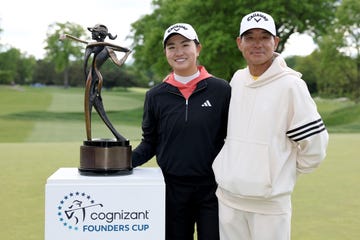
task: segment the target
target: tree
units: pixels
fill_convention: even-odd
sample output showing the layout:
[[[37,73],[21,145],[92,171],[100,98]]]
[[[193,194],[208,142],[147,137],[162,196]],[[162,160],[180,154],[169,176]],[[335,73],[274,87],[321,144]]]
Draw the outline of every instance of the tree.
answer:
[[[170,70],[163,53],[162,38],[164,30],[173,23],[180,22],[186,22],[191,24],[196,29],[203,47],[203,51],[199,57],[200,63],[206,66],[209,71],[215,75],[229,80],[235,70],[244,65],[244,61],[241,57],[236,45],[235,40],[239,33],[239,24],[243,16],[252,11],[258,10],[270,13],[274,18],[277,24],[278,34],[282,40],[278,48],[279,53],[283,50],[286,41],[292,33],[297,32],[301,33],[306,32],[316,36],[321,35],[324,31],[326,26],[330,24],[334,17],[334,4],[338,0],[311,1],[313,0],[296,1],[276,0],[255,2],[251,0],[231,0],[225,1],[215,0],[211,1],[193,0],[184,0],[180,1],[166,0],[153,0],[154,12],[144,16],[132,24],[132,35],[130,36],[134,41],[133,49],[135,50],[134,56],[136,68],[145,75],[152,76],[160,81]]]
[[[317,75],[320,76],[319,79],[320,92],[333,95],[334,96],[347,96],[358,102],[360,101],[360,2],[356,0],[343,0],[337,9],[336,14],[336,18],[332,24],[327,29],[327,34],[321,36],[318,40],[320,52],[318,54],[319,69]]]
[[[7,84],[14,83],[17,81],[14,79],[18,79],[18,70],[17,72],[18,65],[17,63],[19,62],[21,54],[20,50],[13,48],[1,53],[0,54],[0,64],[1,68],[0,73],[0,83],[3,84]]]
[[[316,68],[318,60],[313,53],[311,55],[303,57],[301,56],[293,56],[286,58],[287,65],[302,74],[302,78],[306,83],[311,94],[315,94],[318,93],[318,89],[317,82],[318,78],[316,75],[316,71],[314,71],[314,68]]]
[[[46,61],[53,61],[55,65],[55,71],[64,73],[64,86],[67,87],[69,86],[69,67],[72,61],[80,60],[83,56],[83,51],[84,47],[81,43],[74,41],[67,40],[63,41],[59,41],[59,37],[64,34],[69,34],[78,38],[85,39],[85,32],[83,28],[79,25],[74,23],[67,22],[65,23],[56,23],[49,25],[47,33],[47,37],[46,42],[47,46],[45,47],[46,53]]]
[[[0,36],[2,34],[3,30],[0,26]],[[3,48],[1,41],[0,43],[0,51],[2,50],[2,46]],[[1,21],[1,17],[0,19]],[[1,39],[1,38],[0,37],[0,39]]]
[[[26,84],[32,82],[32,76],[34,67],[36,63],[36,60],[34,56],[29,55],[22,53],[19,49],[9,46],[5,46],[0,43],[0,84]],[[2,33],[3,29],[0,27],[0,34]]]
[[[0,35],[2,33],[3,29],[1,27],[0,30]],[[0,44],[0,51],[2,47],[1,41]],[[1,38],[0,37],[0,39],[1,39]]]
[[[10,48],[5,51],[0,53],[0,84],[23,84],[30,83],[32,79],[32,75],[34,67],[36,63],[35,57],[26,55],[22,53],[19,49],[15,48]]]
[[[60,74],[61,73],[56,73],[54,63],[51,61],[46,61],[42,59],[41,59],[37,61],[34,71],[33,76],[33,83],[38,83],[46,85],[57,85],[62,83],[63,81],[63,76],[59,76]]]
[[[343,0],[336,13],[338,21],[337,28],[338,26],[338,35],[343,36],[343,40],[342,42],[340,51],[344,53],[344,55],[350,57],[354,59],[354,64],[348,63],[347,68],[345,68],[350,70],[346,76],[348,78],[353,90],[352,95],[354,99],[358,102],[360,101],[360,2],[357,0]],[[352,71],[348,68],[352,68]]]

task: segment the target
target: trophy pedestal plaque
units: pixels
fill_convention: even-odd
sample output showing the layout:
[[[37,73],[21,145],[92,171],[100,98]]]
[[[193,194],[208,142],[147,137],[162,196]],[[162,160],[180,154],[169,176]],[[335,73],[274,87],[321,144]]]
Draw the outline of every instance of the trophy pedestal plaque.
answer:
[[[160,240],[165,240],[165,182],[160,168],[140,167],[133,169],[133,174],[122,176],[84,176],[80,174],[77,168],[59,168],[47,179],[45,189],[45,237],[41,239],[50,240]]]
[[[129,141],[118,141],[110,139],[95,139],[97,140],[84,141],[82,146],[80,148],[80,167],[78,168],[80,175],[126,175],[132,173],[131,154],[132,150]]]

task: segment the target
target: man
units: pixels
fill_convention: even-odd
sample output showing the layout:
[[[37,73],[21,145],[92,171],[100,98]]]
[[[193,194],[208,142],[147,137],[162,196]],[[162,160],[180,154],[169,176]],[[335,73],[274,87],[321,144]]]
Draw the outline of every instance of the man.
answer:
[[[230,83],[232,90],[229,113],[227,136],[224,146],[213,163],[213,168],[218,186],[216,194],[219,200],[220,240],[286,240],[290,239],[291,211],[291,195],[298,175],[302,173],[308,173],[314,170],[325,157],[328,140],[328,134],[311,96],[304,81],[300,78],[301,74],[287,67],[283,58],[275,51],[279,43],[273,18],[268,14],[261,12],[253,12],[243,18],[240,25],[240,35],[237,39],[237,45],[247,63],[247,67],[236,72]]]
[[[184,23],[178,23],[171,26],[164,32],[163,45],[166,58],[173,71],[165,78],[163,82],[149,90],[146,94],[142,127],[143,131],[143,138],[140,144],[133,152],[132,156],[133,166],[138,166],[146,162],[156,155],[157,162],[163,173],[166,185],[166,240],[193,240],[196,226],[198,240],[219,240],[218,211],[218,203],[215,193],[217,186],[212,169],[213,160],[219,152],[224,143],[226,132],[228,109],[231,91],[229,84],[224,80],[215,77],[208,73],[204,66],[197,66],[197,60],[202,48],[198,36],[191,25]]]

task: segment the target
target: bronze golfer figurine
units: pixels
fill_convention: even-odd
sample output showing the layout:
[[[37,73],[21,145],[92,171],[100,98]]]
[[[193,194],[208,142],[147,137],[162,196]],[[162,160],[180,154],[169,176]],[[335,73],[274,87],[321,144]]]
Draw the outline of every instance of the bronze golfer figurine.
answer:
[[[102,65],[109,58],[119,67],[124,63],[131,52],[130,49],[115,45],[104,41],[107,36],[113,41],[117,36],[112,36],[105,25],[98,24],[87,29],[92,33],[92,38],[96,42],[87,42],[67,34],[60,37],[60,39],[69,38],[73,40],[87,44],[84,58],[85,90],[84,104],[85,120],[87,140],[83,144],[80,149],[80,163],[79,172],[83,175],[112,175],[127,174],[132,172],[131,157],[131,146],[128,140],[121,135],[114,127],[107,116],[102,102],[101,91],[103,82],[103,78],[99,70]],[[116,138],[114,139],[92,139],[91,132],[91,118],[92,108],[93,106],[103,121]],[[117,58],[116,51],[126,53],[121,59]],[[90,59],[92,59],[90,67],[88,64]]]

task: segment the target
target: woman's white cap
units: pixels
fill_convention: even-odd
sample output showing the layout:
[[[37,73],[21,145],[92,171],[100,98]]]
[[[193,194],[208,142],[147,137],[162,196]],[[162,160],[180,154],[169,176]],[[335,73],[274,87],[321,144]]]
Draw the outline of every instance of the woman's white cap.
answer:
[[[177,23],[173,25],[172,25],[165,31],[163,39],[163,44],[165,48],[165,46],[166,42],[170,36],[170,35],[175,34],[179,34],[190,40],[196,40],[199,44],[199,40],[197,35],[194,29],[190,24],[184,23]]]

